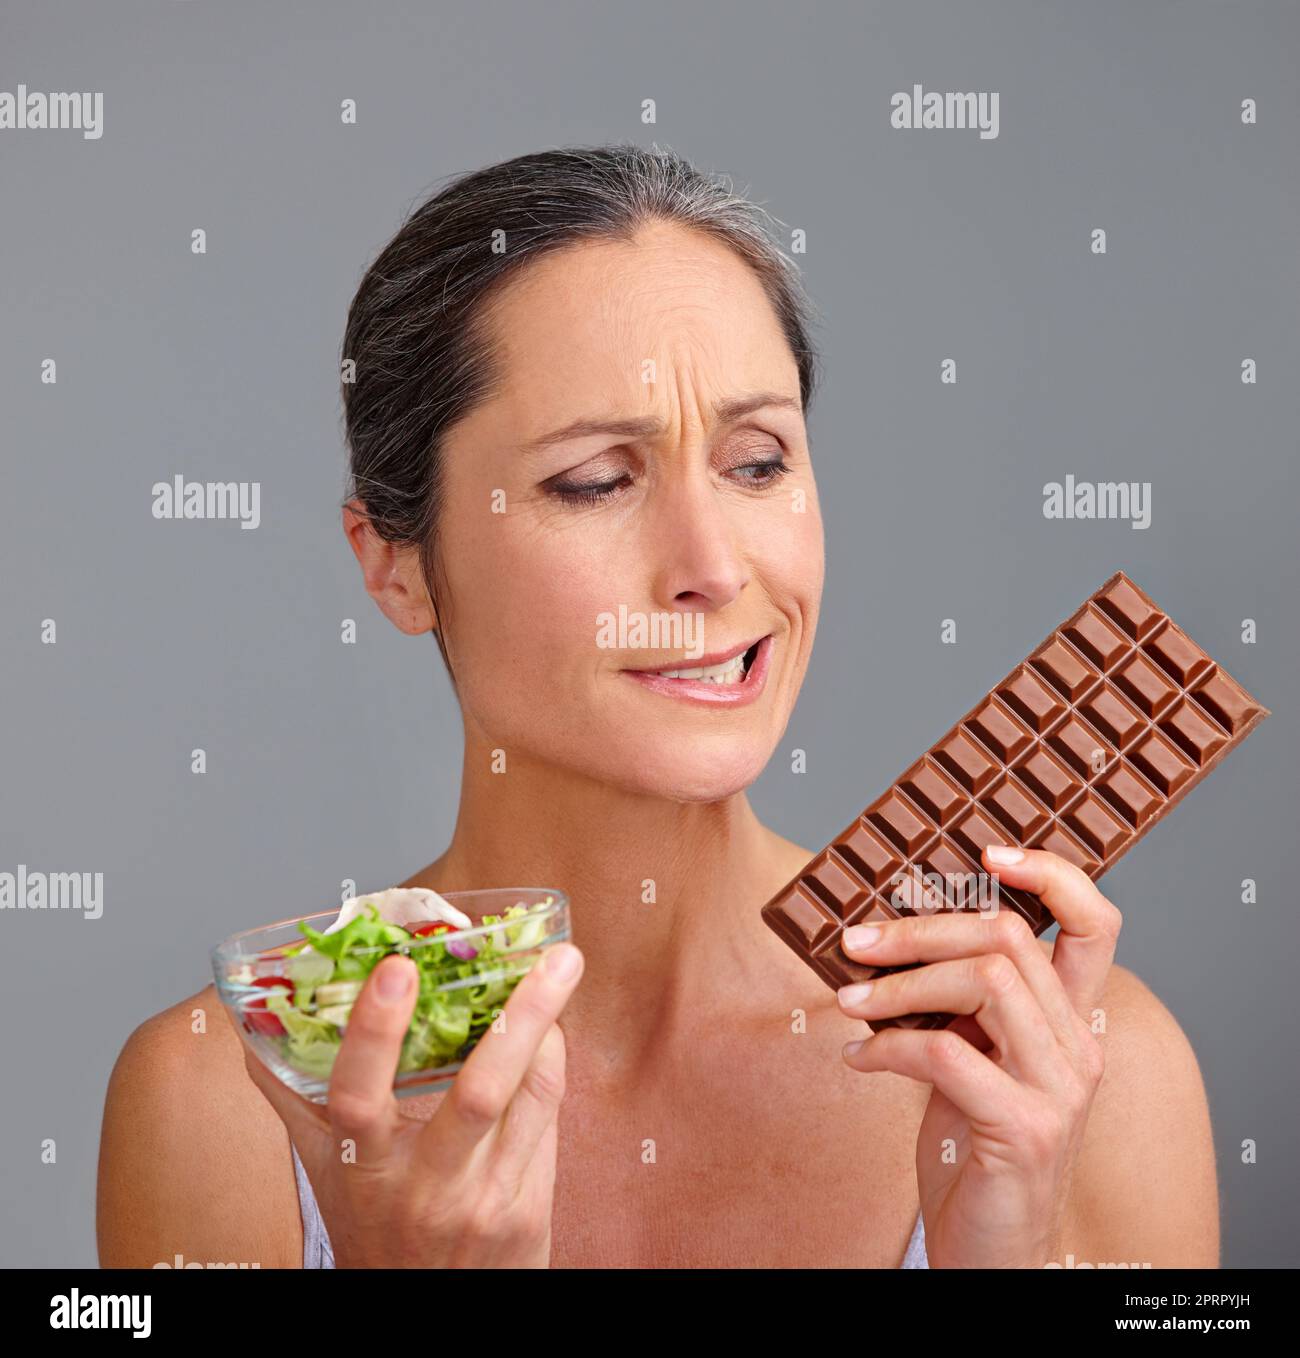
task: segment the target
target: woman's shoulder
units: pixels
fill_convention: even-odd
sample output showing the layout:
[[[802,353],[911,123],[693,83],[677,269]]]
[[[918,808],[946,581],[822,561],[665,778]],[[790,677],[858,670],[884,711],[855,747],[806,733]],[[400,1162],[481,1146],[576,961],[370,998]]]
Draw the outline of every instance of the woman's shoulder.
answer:
[[[1074,1248],[1077,1260],[1147,1263],[1155,1267],[1218,1267],[1219,1248],[1218,1190],[1212,1129],[1203,1078],[1191,1041],[1171,1011],[1141,978],[1129,968],[1114,965],[1091,1018],[1105,1057],[1105,1069],[1092,1104],[1074,1182],[1071,1212],[1076,1225]]]
[[[292,1267],[302,1245],[287,1131],[245,1072],[242,1043],[211,984],[139,1024],[124,1044],[108,1083],[100,1151],[97,1220],[101,1265],[108,1267],[148,1267],[181,1259],[206,1266]]]
[[[209,985],[141,1022],[128,1037],[117,1060],[110,1085],[128,1086],[135,1097],[148,1097],[159,1115],[188,1119],[190,1107],[176,1097],[181,1092],[202,1097],[205,1112],[220,1114],[243,1094],[234,1075],[243,1068],[242,1042],[228,1019],[214,985]],[[248,1082],[253,1094],[260,1095]]]
[[[159,1113],[187,1117],[187,1108],[174,1096],[180,1092],[201,1095],[208,1113],[219,1113],[244,1095],[243,1084],[260,1100],[261,1096],[251,1082],[237,1080],[236,1075],[243,1072],[243,1044],[230,1021],[214,985],[210,983],[198,991],[142,1021],[127,1038],[113,1072],[113,1081],[129,1083],[134,1093],[157,1098]]]

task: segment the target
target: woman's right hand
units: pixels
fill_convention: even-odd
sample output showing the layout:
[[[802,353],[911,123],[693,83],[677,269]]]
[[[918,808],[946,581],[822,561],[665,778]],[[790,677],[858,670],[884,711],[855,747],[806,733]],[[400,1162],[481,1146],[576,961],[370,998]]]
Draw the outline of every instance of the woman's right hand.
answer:
[[[583,956],[573,944],[553,944],[507,998],[498,1032],[490,1028],[468,1057],[429,1122],[402,1116],[392,1086],[417,993],[415,963],[399,954],[384,959],[372,972],[354,1005],[331,1075],[327,1104],[322,1108],[288,1089],[244,1046],[248,1073],[284,1122],[314,1188],[338,1267],[488,1268],[548,1267],[559,1108],[565,1089],[565,1045],[557,1020],[582,974]]]

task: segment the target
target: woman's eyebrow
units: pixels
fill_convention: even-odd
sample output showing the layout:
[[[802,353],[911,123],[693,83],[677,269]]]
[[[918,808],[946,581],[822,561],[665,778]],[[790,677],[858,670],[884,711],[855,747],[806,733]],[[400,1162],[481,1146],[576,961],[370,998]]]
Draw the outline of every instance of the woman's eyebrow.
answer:
[[[595,417],[576,420],[560,428],[520,444],[519,451],[524,455],[534,454],[556,444],[599,434],[612,434],[624,437],[650,438],[662,433],[665,428],[660,421],[647,417],[603,418]],[[802,415],[802,403],[798,400],[775,392],[758,392],[734,397],[715,403],[711,411],[712,424],[726,425],[760,409],[771,407],[788,409]]]

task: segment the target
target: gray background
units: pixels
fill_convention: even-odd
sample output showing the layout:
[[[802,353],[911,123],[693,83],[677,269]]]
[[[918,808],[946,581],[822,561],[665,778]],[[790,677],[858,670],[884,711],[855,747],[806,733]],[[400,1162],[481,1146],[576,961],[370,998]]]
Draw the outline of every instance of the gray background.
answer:
[[[1113,571],[1122,567],[1276,714],[1104,883],[1127,917],[1119,956],[1169,1004],[1198,1051],[1210,1092],[1221,1179],[1225,1265],[1296,1265],[1295,906],[1285,867],[1296,841],[1296,490],[1300,11],[1294,4],[746,5],[170,3],[37,6],[6,0],[0,33],[0,89],[103,90],[105,133],[0,133],[4,561],[0,579],[0,867],[105,873],[105,915],[2,913],[0,1264],[94,1264],[93,1197],[101,1104],[112,1061],[133,1025],[205,984],[208,946],[234,930],[334,901],[345,876],[371,887],[399,879],[443,851],[457,807],[460,724],[432,639],[405,640],[372,607],[337,521],[344,471],[335,368],[346,308],[361,273],[413,205],[446,176],[534,149],[625,138],[666,145],[734,178],[807,238],[806,281],[822,312],[825,385],[810,421],[829,548],[819,645],[785,741],[752,794],[759,815],[799,843],[818,847]],[[154,521],[149,487],[176,475],[262,482],[262,527]],[[1153,482],[1153,526],[1044,520],[1041,487],[1066,476]],[[912,86],[1000,92],[1001,135],[891,130],[888,96]],[[360,645],[338,644],[343,616],[359,619]],[[957,619],[959,645],[940,648],[939,622]],[[359,100],[359,126],[340,125],[342,98]],[[939,361],[958,360],[958,386],[939,385]],[[1108,229],[1108,256],[1088,253],[1093,227]],[[1259,101],[1259,126],[1240,125],[1243,97]],[[208,775],[188,772],[194,746],[209,750]],[[1242,357],[1259,361],[1258,386],[1239,382]],[[1258,619],[1259,644],[1241,645],[1241,618]],[[1259,880],[1259,904],[1238,903],[1245,876]],[[192,227],[208,230],[208,255],[189,253]],[[58,619],[58,645],[38,643],[44,617]],[[58,359],[58,386],[40,384],[39,363]],[[643,97],[659,101],[655,127],[638,121]],[[809,751],[805,776],[788,772],[794,746]],[[57,1165],[39,1163],[44,1137],[57,1139]],[[1259,1164],[1241,1165],[1244,1138],[1258,1141]]]

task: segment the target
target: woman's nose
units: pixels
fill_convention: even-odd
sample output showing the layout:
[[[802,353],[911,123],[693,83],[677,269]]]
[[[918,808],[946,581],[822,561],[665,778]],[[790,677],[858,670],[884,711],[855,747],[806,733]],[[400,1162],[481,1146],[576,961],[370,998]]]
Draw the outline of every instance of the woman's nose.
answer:
[[[706,480],[687,486],[678,486],[667,496],[651,528],[650,557],[656,564],[657,578],[654,592],[659,602],[676,607],[721,608],[739,596],[751,575],[741,530],[719,492]]]

